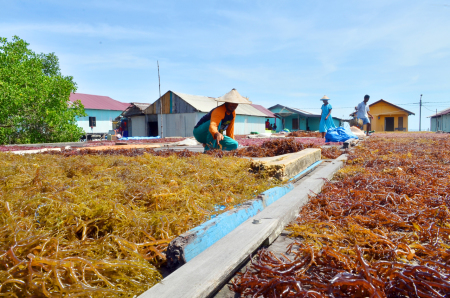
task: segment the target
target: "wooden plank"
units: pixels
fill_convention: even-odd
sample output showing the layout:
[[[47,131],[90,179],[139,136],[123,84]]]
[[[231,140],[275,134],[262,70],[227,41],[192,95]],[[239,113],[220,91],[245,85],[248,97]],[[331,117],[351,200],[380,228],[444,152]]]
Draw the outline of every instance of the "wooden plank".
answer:
[[[161,282],[142,294],[140,298],[148,298],[155,297],[162,298],[193,297],[210,297],[227,282],[240,266],[252,253],[266,241],[270,243],[279,235],[286,225],[296,217],[300,209],[308,200],[308,195],[312,192],[319,193],[326,179],[331,179],[334,174],[343,164],[342,160],[333,160],[327,165],[313,173],[290,192],[255,216],[249,219],[220,240],[167,277]],[[258,223],[253,223],[253,219],[259,219]]]

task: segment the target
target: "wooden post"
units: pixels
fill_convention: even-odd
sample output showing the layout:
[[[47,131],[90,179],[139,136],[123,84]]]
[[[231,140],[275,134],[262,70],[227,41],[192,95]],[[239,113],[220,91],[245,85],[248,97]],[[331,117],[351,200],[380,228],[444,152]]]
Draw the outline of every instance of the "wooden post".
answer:
[[[161,118],[160,116],[161,122],[161,138],[163,138],[163,116],[162,111],[163,113],[162,104],[162,100],[160,86],[160,78],[159,65],[159,61],[157,61],[158,73],[159,90],[160,100],[160,110]]]

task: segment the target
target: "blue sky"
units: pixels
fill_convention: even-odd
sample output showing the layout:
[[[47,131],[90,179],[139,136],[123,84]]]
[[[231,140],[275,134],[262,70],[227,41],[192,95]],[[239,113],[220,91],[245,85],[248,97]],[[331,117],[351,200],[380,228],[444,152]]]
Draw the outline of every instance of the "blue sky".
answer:
[[[205,1],[94,1],[8,1],[0,0],[0,36],[10,39],[14,34],[27,41],[35,52],[54,52],[60,59],[62,74],[73,76],[78,85],[78,92],[109,96],[122,102],[154,102],[158,97],[158,82],[156,61],[159,60],[161,76],[161,93],[171,90],[191,94],[218,97],[234,88],[254,102],[269,107],[278,103],[315,112],[320,112],[320,98],[325,94],[330,97],[333,108],[332,115],[338,117],[347,116],[366,94],[371,95],[371,102],[384,98],[417,114],[409,117],[409,128],[413,130],[419,128],[419,109],[417,103],[422,93],[424,102],[428,102],[422,110],[422,129],[429,128],[429,115],[450,106],[450,0],[408,1],[312,1],[306,0],[250,1]]]

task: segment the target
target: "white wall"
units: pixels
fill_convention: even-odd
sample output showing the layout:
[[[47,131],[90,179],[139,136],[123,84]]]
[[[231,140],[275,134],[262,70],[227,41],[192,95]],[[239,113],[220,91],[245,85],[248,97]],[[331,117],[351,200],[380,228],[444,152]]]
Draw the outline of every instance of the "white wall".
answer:
[[[236,115],[235,124],[234,134],[237,135],[244,135],[249,134],[252,132],[264,133],[265,131],[265,117],[252,116],[242,115]]]
[[[77,118],[77,125],[83,129],[87,133],[107,133],[113,129],[112,122],[115,118],[121,114],[121,111],[99,110],[85,109],[86,113],[88,116],[82,117]],[[91,128],[89,125],[89,116],[96,117],[96,127]]]
[[[129,118],[131,122],[131,135],[128,136],[137,137],[142,137],[147,136],[146,133],[146,125],[148,125],[145,120],[145,116],[134,116]]]
[[[163,114],[163,133],[164,137],[193,137],[193,131],[194,127],[197,123],[206,113],[180,113],[176,114]],[[158,125],[158,135],[162,136],[161,135],[161,127],[162,126]],[[161,116],[158,114],[158,122],[161,120]]]
[[[163,114],[163,131],[164,137],[192,137],[194,127],[197,123],[206,113],[199,113]],[[242,115],[237,115],[235,121],[235,135],[249,134],[252,132],[257,132],[261,133],[265,132],[265,117],[250,116]],[[158,123],[158,135],[161,135],[161,127]],[[161,121],[161,116],[158,114],[158,122]],[[132,129],[134,132],[134,121]]]

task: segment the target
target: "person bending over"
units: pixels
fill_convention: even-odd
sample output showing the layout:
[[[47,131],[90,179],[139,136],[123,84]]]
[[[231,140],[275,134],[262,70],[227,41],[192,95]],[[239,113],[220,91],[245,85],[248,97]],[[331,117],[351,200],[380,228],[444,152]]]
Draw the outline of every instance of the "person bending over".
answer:
[[[234,138],[234,128],[236,113],[235,111],[239,104],[248,104],[252,103],[243,97],[233,88],[230,92],[221,97],[216,99],[216,101],[226,102],[225,103],[213,109],[207,114],[201,118],[194,128],[193,134],[197,141],[201,143],[205,147],[205,151],[212,150],[210,149],[234,150],[238,148],[238,143]],[[223,134],[226,130],[226,136]]]

